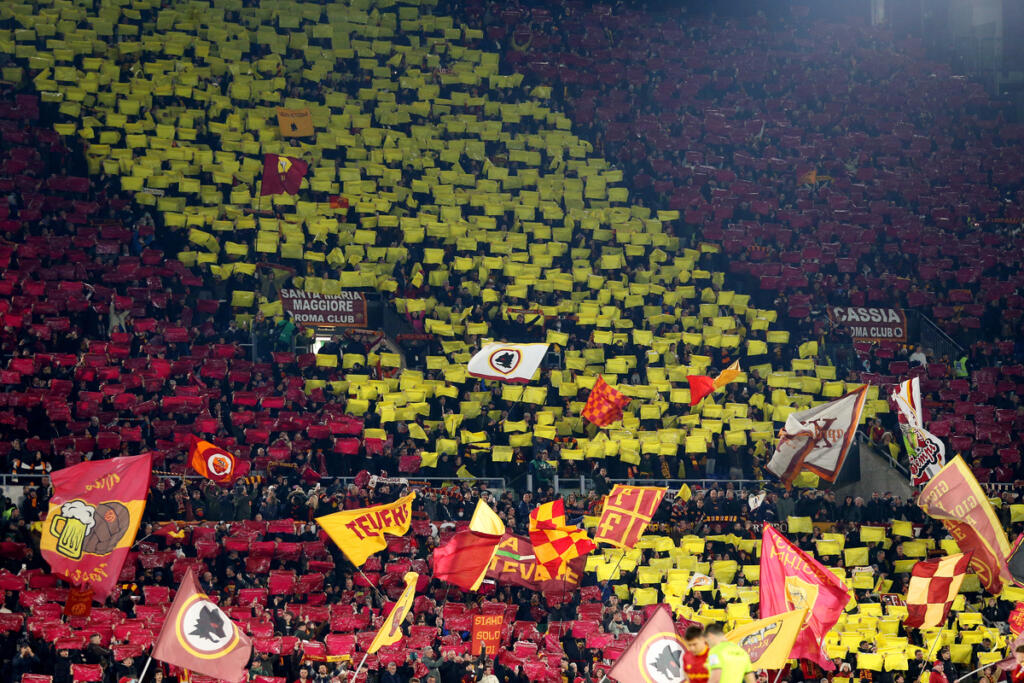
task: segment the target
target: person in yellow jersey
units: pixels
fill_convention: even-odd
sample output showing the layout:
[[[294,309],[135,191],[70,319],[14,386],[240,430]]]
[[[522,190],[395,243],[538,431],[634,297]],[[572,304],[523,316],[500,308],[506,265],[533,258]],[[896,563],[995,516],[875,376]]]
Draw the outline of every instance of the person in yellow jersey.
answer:
[[[705,628],[704,637],[710,649],[707,656],[708,683],[756,683],[753,667],[749,656],[743,648],[733,642],[726,640],[722,626],[718,624],[711,624]]]

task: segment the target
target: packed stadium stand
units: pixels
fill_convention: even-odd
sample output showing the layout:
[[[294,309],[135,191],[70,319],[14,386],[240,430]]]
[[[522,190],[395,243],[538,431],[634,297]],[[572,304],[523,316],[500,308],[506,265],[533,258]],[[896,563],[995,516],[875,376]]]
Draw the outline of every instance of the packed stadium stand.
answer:
[[[579,4],[444,6],[429,2],[55,2],[0,5],[1,294],[0,449],[8,476],[0,546],[0,658],[4,681],[116,683],[139,675],[186,569],[255,640],[250,678],[261,683],[348,681],[412,569],[421,575],[413,616],[402,641],[367,657],[357,681],[461,683],[486,676],[466,641],[474,613],[505,615],[494,673],[502,683],[598,683],[659,603],[671,606],[680,622],[744,624],[757,616],[760,531],[774,524],[849,582],[855,597],[826,644],[835,673],[803,663],[776,680],[914,680],[942,659],[947,680],[1005,656],[1014,588],[996,599],[969,573],[944,631],[903,628],[906,607],[882,597],[903,594],[915,560],[957,551],[943,528],[912,502],[881,491],[869,500],[818,490],[813,474],[788,493],[763,469],[787,415],[869,383],[864,436],[882,448],[898,442],[888,396],[895,381],[920,374],[932,431],[967,458],[981,481],[1007,484],[1022,477],[1017,435],[1024,426],[1018,271],[1022,129],[1003,122],[978,86],[926,61],[880,29],[842,29],[792,17],[792,24],[666,23],[662,15]],[[585,559],[578,589],[496,579],[471,595],[431,577],[429,556],[467,524],[481,495],[522,535],[530,509],[582,480],[585,490],[566,497],[566,513],[592,529],[611,480],[694,481],[692,498],[668,496],[636,549],[602,549]],[[153,452],[155,474],[143,525],[111,599],[85,617],[62,615],[70,590],[40,558],[39,531],[51,492],[43,475],[79,462]],[[947,358],[911,359],[916,349],[893,343],[851,344],[822,314],[823,303],[923,308],[968,349],[965,375]],[[408,348],[382,345],[382,330],[333,335],[321,345],[283,309],[282,289],[325,295],[360,292],[401,321]],[[312,522],[317,516],[394,500],[408,487],[419,489],[412,529],[357,570]],[[487,338],[552,344],[540,373],[527,385],[482,382],[465,371],[471,353]],[[227,489],[190,475],[185,453],[195,435],[251,461],[251,475]],[[580,413],[598,375],[633,399],[619,424],[600,430]],[[715,375],[738,359],[745,374],[692,410],[687,375]],[[997,510],[1010,539],[1024,529],[1016,493],[1004,485]],[[309,165],[297,191],[265,194],[271,174],[286,178],[297,162]],[[289,135],[275,108],[310,112],[311,134]],[[181,671],[155,662],[145,680],[177,680]]]

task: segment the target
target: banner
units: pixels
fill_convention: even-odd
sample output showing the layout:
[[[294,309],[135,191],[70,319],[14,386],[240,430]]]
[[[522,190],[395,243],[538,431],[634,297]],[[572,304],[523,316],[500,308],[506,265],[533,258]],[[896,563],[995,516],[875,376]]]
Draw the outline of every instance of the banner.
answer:
[[[577,586],[581,580],[585,565],[585,557],[576,558],[560,568],[558,576],[552,578],[546,569],[536,563],[536,558],[532,544],[528,538],[506,533],[498,545],[486,575],[487,580],[502,584],[521,586],[537,592],[559,591]]]
[[[289,109],[278,107],[276,109],[278,120],[279,129],[282,137],[306,137],[314,135],[314,125],[309,108],[299,109]]]
[[[893,393],[892,398],[898,409],[898,418],[909,460],[911,476],[913,485],[918,486],[925,484],[945,465],[946,457],[945,445],[942,440],[924,428],[919,378],[915,377],[910,380],[901,382]]]
[[[291,314],[293,321],[299,324],[322,326],[364,327],[367,323],[367,304],[365,295],[361,292],[351,291],[344,291],[339,295],[327,295],[289,288],[281,290],[279,295],[283,310]]]
[[[42,556],[49,564],[53,573],[75,586],[92,588],[96,600],[103,602],[113,589],[130,548],[133,544],[144,511],[151,473],[151,454],[86,462],[53,472],[51,479],[54,492],[49,504],[49,511],[42,528],[40,547]]]
[[[616,484],[605,498],[600,519],[596,528],[594,540],[621,548],[632,548],[640,538],[657,510],[667,490],[663,487],[628,486]]]
[[[381,648],[399,642],[404,635],[402,629],[408,615],[412,612],[415,595],[415,591],[419,575],[415,572],[407,572],[403,578],[405,585],[403,592],[392,608],[367,650],[367,654],[374,654]]]
[[[842,468],[848,450],[853,441],[866,399],[868,385],[863,386],[831,402],[790,414],[780,432],[777,445],[767,469],[781,479],[788,489],[800,471],[807,470],[830,482],[835,480]]]
[[[488,343],[470,359],[467,369],[470,375],[479,378],[518,383],[528,383],[538,368],[550,345],[546,343]]]
[[[364,508],[342,511],[321,517],[315,519],[355,566],[362,566],[371,555],[387,547],[385,535],[404,536],[408,531],[411,523],[412,505],[415,493],[411,493],[392,503]]]
[[[640,630],[625,651],[618,658],[607,675],[620,683],[679,683],[684,680],[683,661],[684,647],[681,637],[677,634],[673,618],[664,606],[660,606]]]
[[[196,472],[216,483],[224,485],[230,485],[237,479],[246,475],[250,469],[248,461],[236,459],[234,455],[210,442],[198,439],[193,435],[188,457],[191,465]]]
[[[479,656],[482,652],[482,648],[486,648],[487,656],[496,656],[500,644],[503,615],[499,614],[474,614],[471,635],[471,654]]]
[[[857,307],[851,306],[829,306],[828,310],[830,319],[834,324],[847,330],[854,341],[894,341],[903,342],[907,341],[907,320],[905,312],[900,308]]]
[[[993,595],[999,595],[1005,582],[1011,584],[1013,580],[1006,561],[1011,549],[1005,533],[987,497],[961,457],[957,455],[931,479],[921,492],[917,502],[924,512],[934,519],[940,520],[962,551],[972,553],[970,565],[987,591]]]
[[[781,670],[785,667],[791,651],[806,618],[807,608],[802,608],[739,626],[725,635],[727,639],[743,648],[749,655],[753,669]]]
[[[228,681],[239,681],[246,673],[246,666],[252,653],[252,641],[199,587],[193,570],[189,567],[184,576],[152,650],[153,658],[193,672]]]
[[[815,559],[794,545],[772,527],[766,526],[763,532],[761,554],[759,592],[761,617],[766,618],[806,607],[808,613],[791,651],[791,657],[813,660],[829,672],[835,668],[825,651],[825,636],[836,624],[850,598],[850,593],[847,585]]]
[[[68,591],[68,593],[63,612],[64,616],[73,617],[87,617],[91,614],[94,591],[90,588],[83,589],[75,587],[71,587]]]

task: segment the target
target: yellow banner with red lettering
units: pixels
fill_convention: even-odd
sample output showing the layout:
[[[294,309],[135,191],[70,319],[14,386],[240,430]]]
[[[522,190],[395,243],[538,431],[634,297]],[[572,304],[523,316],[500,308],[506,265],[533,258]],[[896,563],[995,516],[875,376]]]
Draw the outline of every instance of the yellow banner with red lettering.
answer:
[[[326,532],[354,565],[362,566],[370,556],[386,548],[387,542],[385,535],[401,536],[407,533],[411,524],[412,503],[416,493],[411,493],[393,503],[351,510],[347,510],[320,517],[315,520]]]

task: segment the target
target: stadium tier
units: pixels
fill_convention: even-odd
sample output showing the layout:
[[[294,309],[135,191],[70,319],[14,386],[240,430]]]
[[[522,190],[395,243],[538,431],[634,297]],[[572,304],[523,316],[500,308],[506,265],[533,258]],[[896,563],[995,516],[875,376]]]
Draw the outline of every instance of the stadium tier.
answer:
[[[809,571],[778,596],[812,612],[828,586],[846,591],[833,626],[798,626],[819,653],[790,662],[774,681],[954,679],[1011,655],[1024,593],[1010,577],[958,556],[961,548],[915,501],[880,491],[868,500],[817,489],[839,474],[845,454],[809,469],[768,470],[784,424],[795,443],[806,410],[854,397],[851,426],[825,435],[849,446],[859,417],[867,442],[903,461],[891,393],[899,381],[919,377],[928,428],[994,492],[992,556],[1004,564],[1024,516],[1013,482],[1022,475],[1016,434],[1023,426],[1017,271],[1021,127],[1003,123],[980,88],[929,63],[880,29],[846,30],[793,16],[785,25],[684,22],[666,29],[663,15],[569,2],[535,8],[414,2],[57,1],[0,5],[0,231],[1,454],[7,466],[0,552],[0,657],[4,679],[32,683],[210,680],[209,666],[263,683],[469,683],[596,683],[631,656],[635,633],[668,608],[678,630],[722,622],[731,633],[768,614],[762,561],[782,554]],[[899,341],[859,342],[824,306],[908,310],[928,307],[959,353],[946,359]],[[602,514],[614,479],[661,487],[645,534],[587,551],[590,538],[609,534]],[[324,517],[381,505],[389,510],[351,521],[350,533],[382,542],[363,562],[326,535]],[[458,547],[467,567],[490,542],[489,571],[471,591],[439,564]],[[570,534],[579,558],[541,546],[537,532]],[[492,533],[475,527],[478,501],[496,512]],[[482,656],[473,644],[484,624],[500,631]],[[531,511],[558,501],[566,515],[531,520]],[[911,585],[938,571],[946,592]],[[905,98],[886,86],[890,79],[914,84]],[[510,342],[482,360],[477,353],[490,341]],[[681,683],[681,674],[662,673],[646,683]],[[120,470],[147,464],[151,478]],[[962,500],[985,501],[977,485]]]

